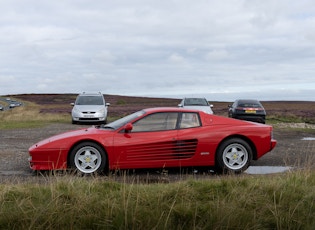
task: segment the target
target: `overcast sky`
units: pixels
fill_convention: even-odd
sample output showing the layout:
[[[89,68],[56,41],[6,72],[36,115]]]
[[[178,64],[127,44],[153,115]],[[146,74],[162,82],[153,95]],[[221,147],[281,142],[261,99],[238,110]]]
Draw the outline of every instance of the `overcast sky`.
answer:
[[[75,93],[100,91],[105,94],[166,97],[203,96],[212,101],[232,101],[238,98],[255,98],[261,100],[308,100],[315,101],[315,4],[313,0],[150,0],[65,0],[61,1],[43,0],[0,0],[0,95],[30,93]]]

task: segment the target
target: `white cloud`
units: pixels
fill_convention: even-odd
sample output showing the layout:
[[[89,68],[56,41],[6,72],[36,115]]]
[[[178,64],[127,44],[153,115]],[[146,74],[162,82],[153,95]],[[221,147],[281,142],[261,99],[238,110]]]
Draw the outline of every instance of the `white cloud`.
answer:
[[[206,59],[210,61],[218,61],[227,59],[230,56],[227,50],[223,49],[219,50],[216,49],[211,51],[206,54]]]
[[[178,64],[182,64],[186,62],[184,57],[178,54],[174,53],[170,55],[168,59],[171,63]]]
[[[2,95],[24,93],[62,93],[86,91],[101,91],[105,93],[136,95],[180,95],[196,93],[216,95],[222,92],[221,97],[259,94],[269,98],[271,93],[278,97],[277,89],[282,88],[281,93],[286,94],[285,90],[295,90],[294,96],[306,97],[304,92],[315,90],[314,73],[315,34],[313,29],[315,20],[315,11],[312,0],[292,1],[283,0],[275,1],[245,0],[181,1],[175,0],[165,1],[123,0],[111,2],[98,0],[92,1],[85,0],[43,1],[28,0],[24,1],[1,1],[0,38],[0,91]],[[315,100],[311,93],[307,100]]]

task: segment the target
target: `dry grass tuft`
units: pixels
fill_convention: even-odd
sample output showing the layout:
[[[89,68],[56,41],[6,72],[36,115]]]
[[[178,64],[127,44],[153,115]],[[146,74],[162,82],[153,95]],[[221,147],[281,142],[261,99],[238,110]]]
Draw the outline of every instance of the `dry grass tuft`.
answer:
[[[232,176],[208,180],[189,180],[166,184],[119,183],[112,181],[110,177],[103,178],[95,177],[82,178],[71,176],[50,176],[45,183],[40,184],[36,183],[6,184],[0,186],[0,229],[7,229],[107,229],[312,229],[314,225],[315,205],[314,199],[315,193],[315,173],[308,171],[300,171],[269,177]]]
[[[40,113],[40,106],[29,102],[26,106],[22,106],[7,110],[0,113],[0,118],[1,122],[0,125],[0,129],[17,128],[22,128],[42,126],[43,125],[52,122],[69,122],[71,119],[68,113]]]

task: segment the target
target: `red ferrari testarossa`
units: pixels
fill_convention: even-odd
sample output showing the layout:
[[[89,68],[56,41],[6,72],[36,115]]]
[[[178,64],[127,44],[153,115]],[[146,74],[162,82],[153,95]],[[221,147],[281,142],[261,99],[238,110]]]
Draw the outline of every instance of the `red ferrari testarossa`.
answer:
[[[29,162],[32,170],[56,170],[73,169],[85,174],[105,172],[109,170],[152,168],[197,167],[201,166],[212,167],[221,172],[229,172],[240,173],[248,168],[252,160],[256,160],[272,150],[275,146],[277,141],[273,139],[273,130],[272,126],[234,119],[205,113],[197,110],[168,107],[164,108],[152,108],[139,111],[108,124],[71,131],[48,138],[35,144],[29,148]]]

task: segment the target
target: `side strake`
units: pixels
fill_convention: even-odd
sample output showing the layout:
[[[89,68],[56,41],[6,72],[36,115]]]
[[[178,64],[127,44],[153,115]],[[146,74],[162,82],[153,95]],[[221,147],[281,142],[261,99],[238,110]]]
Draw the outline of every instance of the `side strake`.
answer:
[[[153,160],[170,160],[185,159],[190,158],[195,154],[198,143],[198,139],[192,139],[190,140],[184,140],[178,141],[174,140],[174,141],[159,142],[152,144],[148,144],[129,146],[126,152],[127,161],[132,160],[130,161],[138,160],[142,161]]]

